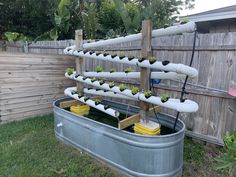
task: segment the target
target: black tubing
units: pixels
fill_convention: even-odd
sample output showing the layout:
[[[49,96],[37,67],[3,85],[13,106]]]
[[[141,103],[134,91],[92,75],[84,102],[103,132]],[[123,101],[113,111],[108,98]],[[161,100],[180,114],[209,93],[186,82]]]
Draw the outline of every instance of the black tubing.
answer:
[[[196,43],[197,31],[195,28],[194,34],[194,38],[192,52],[191,58],[189,66],[191,67],[192,65],[195,51]],[[188,94],[185,90],[186,84],[188,79],[188,75],[187,75],[184,82],[181,93],[180,101],[183,102],[184,102],[183,96],[185,95],[183,94]],[[177,112],[176,118],[174,124],[173,129],[173,133],[175,130],[176,126],[179,116],[180,112]]]

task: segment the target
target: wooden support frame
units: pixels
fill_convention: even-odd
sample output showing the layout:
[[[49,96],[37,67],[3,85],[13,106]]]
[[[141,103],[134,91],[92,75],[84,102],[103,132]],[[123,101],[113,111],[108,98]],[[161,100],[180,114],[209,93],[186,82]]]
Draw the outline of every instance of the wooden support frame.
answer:
[[[142,57],[148,59],[148,57],[152,55],[152,48],[151,44],[152,36],[152,24],[151,20],[144,20],[142,23],[142,36],[141,47]],[[150,89],[150,69],[141,67],[140,70],[140,90],[145,91],[149,91]],[[147,103],[142,101],[141,100],[139,105],[141,109],[139,113],[144,122],[148,121],[148,117],[149,103]]]
[[[120,129],[124,129],[135,123],[138,123],[139,122],[141,117],[140,118],[140,114],[136,114],[134,115],[133,115],[123,120],[118,122],[118,128]],[[149,116],[150,115],[154,114],[154,109],[156,113],[159,112],[160,112],[160,106],[156,106],[152,108],[151,107],[148,111]]]
[[[71,101],[66,101],[60,102],[59,107],[63,109],[66,108],[70,108],[68,107],[75,106],[83,104],[79,101],[77,100],[69,100]]]
[[[83,31],[81,30],[76,30],[75,33],[75,42],[76,50],[82,50],[83,42]],[[83,74],[83,58],[76,58],[76,70],[78,74]],[[77,87],[77,91],[81,93],[83,92],[83,85],[82,83],[78,83],[77,81],[76,85]]]

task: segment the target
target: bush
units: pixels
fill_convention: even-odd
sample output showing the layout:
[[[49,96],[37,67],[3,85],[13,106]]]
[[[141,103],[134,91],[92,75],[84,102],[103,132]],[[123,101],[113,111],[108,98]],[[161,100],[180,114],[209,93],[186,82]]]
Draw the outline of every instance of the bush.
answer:
[[[224,142],[224,148],[225,152],[224,155],[220,156],[221,157],[216,157],[215,160],[217,163],[216,169],[227,169],[231,177],[235,176],[236,172],[236,131],[232,133],[232,134],[224,136],[223,140]]]

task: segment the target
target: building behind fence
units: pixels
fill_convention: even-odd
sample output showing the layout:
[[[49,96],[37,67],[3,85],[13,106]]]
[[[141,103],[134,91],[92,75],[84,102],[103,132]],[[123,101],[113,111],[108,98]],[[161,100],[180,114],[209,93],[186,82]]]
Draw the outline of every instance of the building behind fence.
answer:
[[[236,81],[236,33],[232,32],[229,33],[198,34],[194,59],[193,66],[199,70],[199,77],[192,80],[189,79],[187,87],[188,97],[189,97],[199,103],[199,111],[195,113],[182,113],[181,118],[186,124],[187,134],[204,140],[218,144],[222,144],[222,138],[225,133],[233,131],[236,129],[236,99],[228,95],[229,84],[231,80]],[[168,37],[161,37],[153,39],[153,55],[157,57],[159,61],[168,60],[174,63],[183,63],[188,65],[191,57],[193,41],[193,34],[185,34]],[[73,45],[74,40],[68,40],[64,41],[42,41],[32,44],[19,42],[15,43],[1,42],[2,50],[9,52],[22,52],[27,53],[44,54],[63,54],[63,49],[68,46]],[[181,82],[171,81],[163,81],[158,85],[154,85],[154,89],[157,95],[160,95],[166,93],[173,97],[179,98],[181,90],[182,84]],[[104,47],[96,50],[107,51],[114,53],[125,52],[129,55],[130,54],[138,55],[140,52],[140,42],[132,42],[130,43]],[[115,67],[119,71],[123,71],[127,65],[102,61],[97,61],[89,59],[85,59],[84,62],[85,68],[91,71],[94,70],[97,65],[101,65],[109,71],[109,68]],[[162,112],[174,115],[177,115],[175,111],[166,109],[162,109]],[[68,66],[70,65],[73,59],[69,56],[64,62],[68,60]],[[136,80],[128,82],[132,84],[138,84],[139,81]],[[5,73],[0,71],[0,79],[1,75]],[[49,77],[53,76],[48,71]],[[21,54],[18,58],[24,58]],[[117,80],[117,82],[124,82],[121,80]],[[59,95],[62,96],[62,89]],[[2,62],[0,56],[0,66]],[[54,57],[58,57],[58,55],[53,55]],[[62,76],[63,78],[63,73],[60,69]],[[67,81],[62,79],[61,82]],[[14,55],[15,59],[18,55]],[[34,60],[33,56],[30,60]],[[134,71],[137,68],[133,67]]]

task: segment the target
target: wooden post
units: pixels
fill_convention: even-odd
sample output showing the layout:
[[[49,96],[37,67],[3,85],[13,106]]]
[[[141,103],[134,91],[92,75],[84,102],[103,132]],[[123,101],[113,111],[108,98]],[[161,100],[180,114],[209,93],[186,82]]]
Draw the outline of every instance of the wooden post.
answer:
[[[83,48],[83,31],[81,30],[76,30],[75,33],[75,42],[76,50],[82,50]],[[83,58],[76,58],[76,70],[78,74],[83,74]],[[83,92],[83,85],[82,83],[78,83],[78,81],[76,85],[77,87],[77,91],[81,93]]]
[[[141,47],[142,57],[147,58],[152,55],[152,48],[151,44],[152,34],[152,22],[149,20],[144,20],[142,23],[142,36]],[[150,90],[150,69],[141,67],[140,74],[140,90],[146,91]],[[149,104],[145,102],[141,101],[140,104],[141,111],[140,112],[140,118],[145,122],[149,121],[148,120],[148,116]]]

